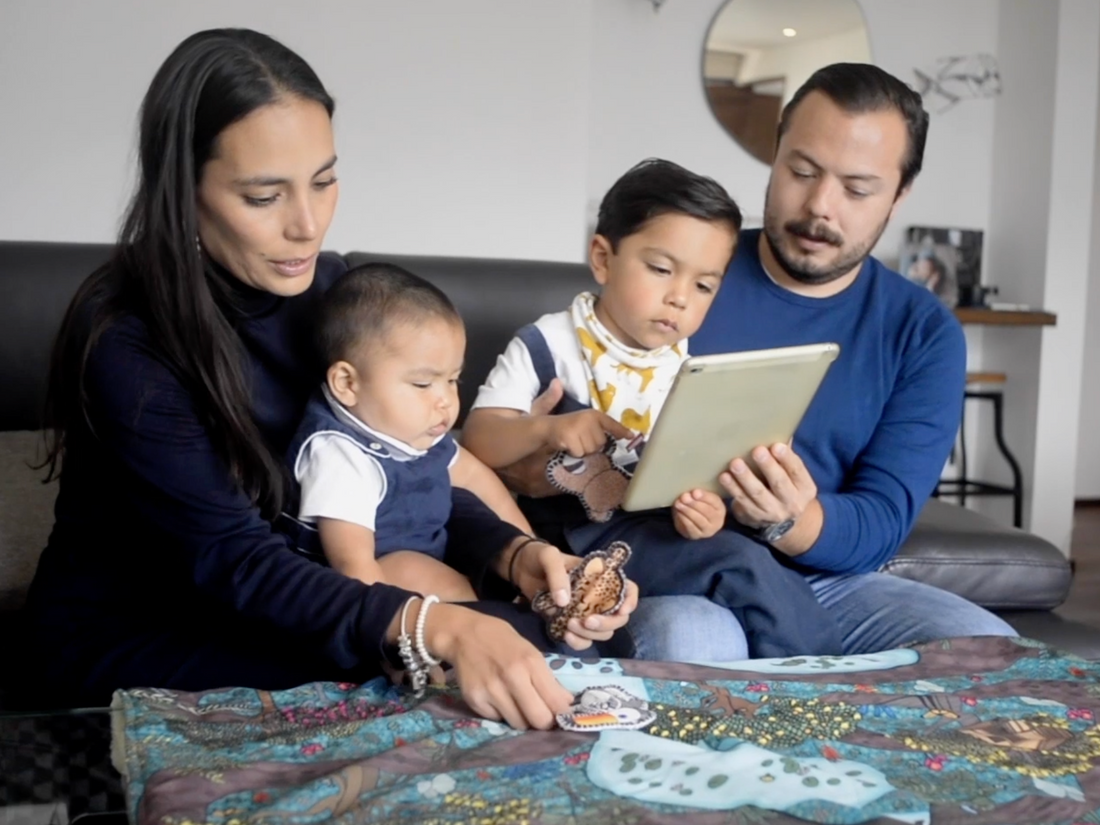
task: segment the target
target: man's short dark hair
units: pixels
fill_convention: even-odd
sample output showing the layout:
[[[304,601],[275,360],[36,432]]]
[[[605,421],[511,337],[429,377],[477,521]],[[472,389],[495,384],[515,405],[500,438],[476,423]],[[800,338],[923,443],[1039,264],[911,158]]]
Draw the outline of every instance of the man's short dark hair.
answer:
[[[799,88],[783,110],[779,125],[777,140],[782,138],[789,126],[791,117],[805,96],[816,90],[824,94],[845,112],[856,114],[892,109],[901,115],[906,123],[908,134],[907,152],[902,162],[898,194],[911,184],[921,169],[930,118],[919,94],[900,80],[877,66],[863,63],[837,63],[819,69]]]
[[[419,323],[429,318],[440,318],[462,325],[462,318],[445,293],[429,282],[396,265],[385,263],[369,263],[352,268],[329,288],[322,299],[318,324],[318,353],[324,369],[341,360],[351,360],[366,346],[372,346],[380,342],[394,325],[402,323]]]
[[[707,221],[727,223],[735,235],[740,231],[742,220],[741,210],[723,187],[711,178],[698,175],[670,161],[651,158],[638,163],[617,180],[605,195],[600,206],[595,234],[607,237],[614,252],[622,239],[639,231],[647,221],[664,214],[681,214]]]

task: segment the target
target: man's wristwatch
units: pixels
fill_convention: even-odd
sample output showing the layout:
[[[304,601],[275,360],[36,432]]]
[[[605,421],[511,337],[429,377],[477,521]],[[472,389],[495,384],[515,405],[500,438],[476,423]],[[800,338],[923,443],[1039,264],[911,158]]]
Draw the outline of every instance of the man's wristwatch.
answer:
[[[795,523],[795,518],[789,518],[781,522],[775,523],[767,522],[759,526],[752,534],[755,539],[767,544],[772,544],[779,540],[789,532],[793,527]]]

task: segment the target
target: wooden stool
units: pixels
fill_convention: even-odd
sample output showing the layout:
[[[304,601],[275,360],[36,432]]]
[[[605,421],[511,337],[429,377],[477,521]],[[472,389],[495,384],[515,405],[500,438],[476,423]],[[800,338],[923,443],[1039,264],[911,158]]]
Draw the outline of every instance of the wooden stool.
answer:
[[[956,479],[940,480],[934,492],[935,497],[947,496],[957,498],[961,506],[965,506],[968,496],[1011,496],[1013,500],[1013,522],[1015,527],[1022,528],[1022,514],[1023,494],[1022,475],[1018,462],[1005,443],[1003,428],[1003,389],[969,389],[973,386],[1004,385],[1007,376],[1003,373],[977,372],[967,372],[959,439],[958,456],[959,474]],[[995,441],[998,449],[1009,465],[1013,476],[1013,484],[1009,486],[968,477],[965,426],[966,402],[970,400],[989,401],[993,404]]]

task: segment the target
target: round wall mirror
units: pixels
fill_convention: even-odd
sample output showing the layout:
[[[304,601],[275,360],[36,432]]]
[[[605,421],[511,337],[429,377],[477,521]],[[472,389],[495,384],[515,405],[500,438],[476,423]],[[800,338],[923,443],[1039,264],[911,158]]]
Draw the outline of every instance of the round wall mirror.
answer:
[[[707,34],[703,59],[703,81],[710,108],[721,125],[749,154],[770,166],[774,156],[777,126],[782,107],[809,76],[820,67],[838,62],[871,63],[870,46],[863,14],[856,0],[727,0],[713,19]]]

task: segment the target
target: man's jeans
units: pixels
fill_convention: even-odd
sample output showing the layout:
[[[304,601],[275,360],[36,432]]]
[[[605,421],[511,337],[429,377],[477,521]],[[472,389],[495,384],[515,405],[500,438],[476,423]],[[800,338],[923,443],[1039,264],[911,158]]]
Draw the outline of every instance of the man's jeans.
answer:
[[[950,637],[987,635],[1018,636],[1011,626],[988,611],[960,597],[925,584],[882,573],[852,575],[817,573],[806,576],[817,598],[838,621],[846,654],[872,653],[912,643]],[[642,598],[628,625],[600,650],[605,655],[669,661],[704,662],[728,662],[748,658],[746,637],[731,612],[699,596],[665,596]]]

